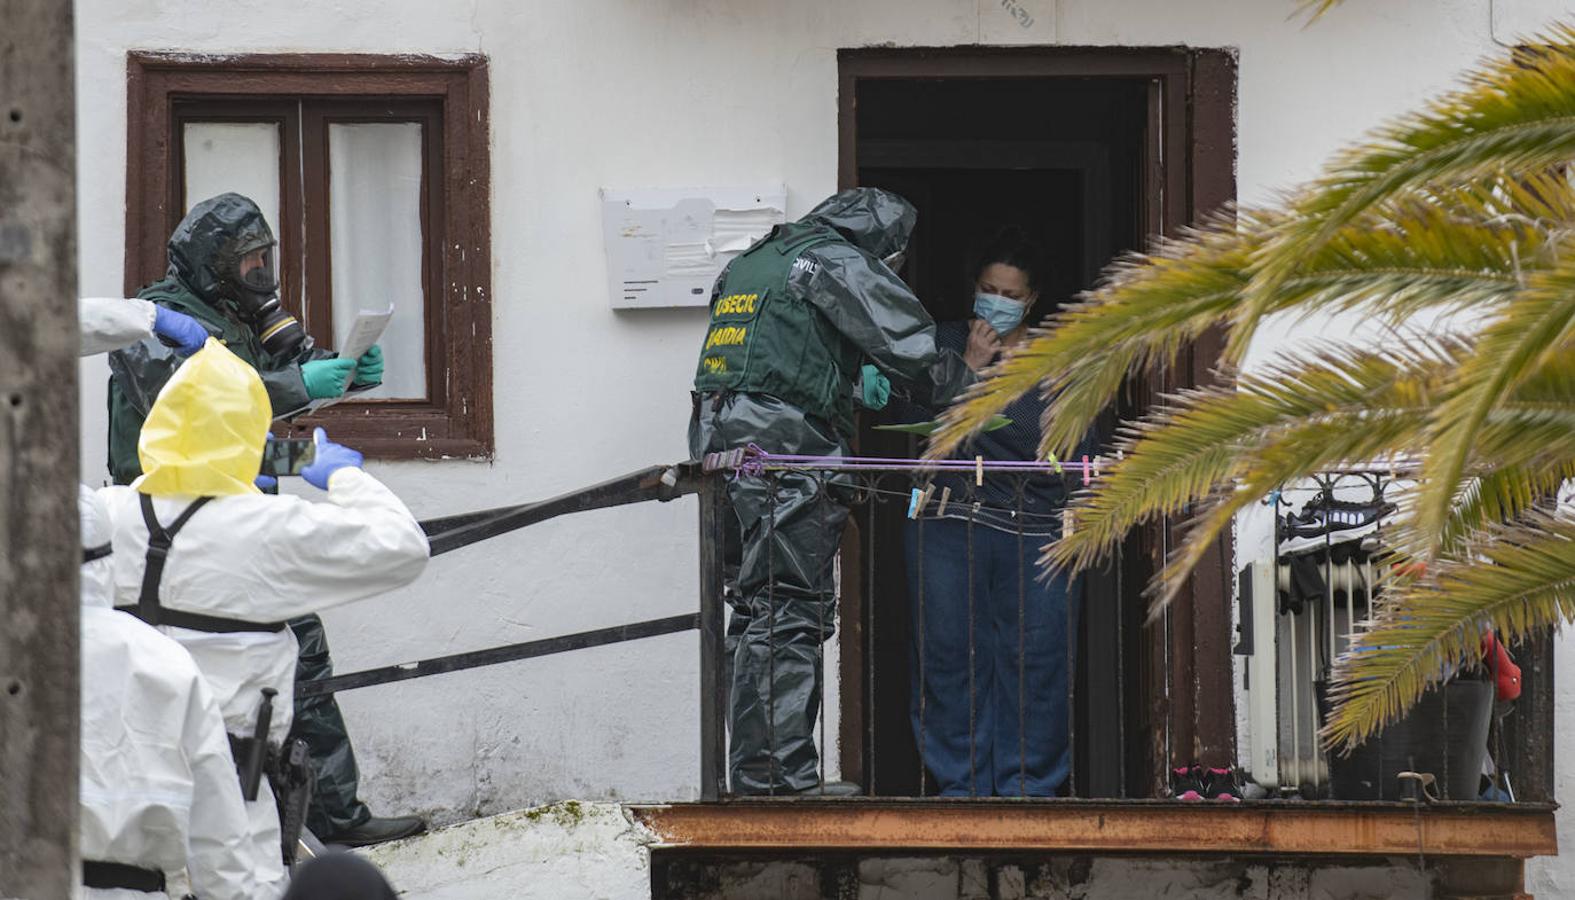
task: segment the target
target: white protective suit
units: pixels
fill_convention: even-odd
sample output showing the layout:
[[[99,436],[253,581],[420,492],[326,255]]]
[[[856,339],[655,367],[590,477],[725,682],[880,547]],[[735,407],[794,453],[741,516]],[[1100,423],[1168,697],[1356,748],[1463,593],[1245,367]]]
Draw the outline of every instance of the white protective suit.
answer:
[[[285,495],[262,495],[253,485],[270,416],[266,393],[256,372],[214,340],[181,366],[159,394],[138,441],[145,474],[133,484],[102,489],[113,530],[113,586],[117,607],[136,607],[141,592],[149,537],[138,495],[150,494],[158,522],[167,529],[201,494],[212,497],[174,537],[162,577],[158,598],[163,609],[258,623],[276,623],[402,587],[421,575],[429,555],[428,541],[416,520],[394,493],[360,468],[341,468],[329,478],[326,503]],[[252,737],[264,686],[276,689],[269,740],[282,743],[291,727],[297,646],[292,630],[214,633],[164,625],[159,628],[188,650],[218,700],[228,732],[240,738]],[[266,896],[284,886],[279,820],[271,792],[264,788],[248,807]]]
[[[249,821],[218,705],[189,654],[171,639],[130,616],[111,609],[110,579],[111,557],[84,563],[81,570],[81,654],[80,851],[84,860],[124,864],[174,874],[186,869],[191,888],[203,900],[240,900],[258,895],[257,868]],[[79,505],[84,548],[110,543],[110,529],[103,503],[89,487],[81,487]],[[137,900],[167,896],[128,889],[83,889],[80,895],[95,900]]]
[[[152,336],[157,306],[150,301],[134,298],[79,298],[80,357],[113,351]]]

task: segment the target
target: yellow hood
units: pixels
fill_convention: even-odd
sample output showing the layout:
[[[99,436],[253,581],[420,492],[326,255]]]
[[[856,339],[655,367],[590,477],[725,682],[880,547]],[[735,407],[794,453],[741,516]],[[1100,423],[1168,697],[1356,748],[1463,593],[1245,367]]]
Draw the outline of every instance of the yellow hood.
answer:
[[[153,496],[215,496],[259,493],[253,481],[259,472],[262,452],[271,419],[271,405],[263,384],[255,370],[211,337],[202,349],[183,363],[159,393],[139,435],[138,454],[144,474],[131,484],[136,491]]]

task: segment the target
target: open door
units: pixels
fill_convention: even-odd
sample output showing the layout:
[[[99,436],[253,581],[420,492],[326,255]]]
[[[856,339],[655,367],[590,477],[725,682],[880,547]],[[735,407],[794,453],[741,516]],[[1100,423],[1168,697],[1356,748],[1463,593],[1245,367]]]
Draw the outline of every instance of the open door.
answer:
[[[906,196],[920,212],[904,275],[938,322],[968,318],[972,273],[966,270],[982,236],[1000,225],[1018,226],[1046,248],[1051,276],[1032,317],[1039,320],[1095,283],[1102,268],[1120,252],[1144,247],[1149,235],[1167,233],[1233,196],[1233,58],[1221,51],[1066,48],[910,50],[880,49],[841,52],[841,186],[879,186]],[[1155,627],[1145,628],[1141,589],[1169,543],[1167,531],[1159,528],[1131,537],[1119,561],[1085,576],[1087,595],[1075,633],[1072,792],[1078,796],[1148,796],[1173,760],[1228,760],[1234,731],[1228,642],[1230,579],[1196,578],[1206,615],[1189,596]],[[909,646],[901,510],[888,503],[856,518],[844,545],[841,669],[841,754],[843,774],[887,796],[929,795],[909,720]],[[1107,418],[1140,414],[1161,391],[1201,379],[1218,350],[1207,347],[1166,380],[1135,383]],[[866,415],[859,434],[860,455],[915,456],[920,449],[915,438],[871,430],[879,418]]]

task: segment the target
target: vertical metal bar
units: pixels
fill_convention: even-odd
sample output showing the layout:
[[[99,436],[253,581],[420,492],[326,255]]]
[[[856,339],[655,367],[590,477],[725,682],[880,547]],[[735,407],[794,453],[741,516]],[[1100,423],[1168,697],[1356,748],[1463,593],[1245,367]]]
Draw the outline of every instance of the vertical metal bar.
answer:
[[[1280,698],[1288,694],[1290,701],[1290,739],[1289,744],[1290,774],[1293,790],[1299,790],[1303,775],[1300,755],[1299,680],[1297,665],[1297,618],[1293,611],[1289,617],[1290,638],[1287,642],[1289,675],[1285,679],[1286,684],[1277,685],[1276,706],[1278,711]],[[1280,579],[1280,555],[1282,498],[1276,493],[1274,503],[1273,542],[1274,576],[1277,608]],[[1276,665],[1276,674],[1286,671],[1284,666]],[[1276,608],[1276,622],[1285,616]],[[1276,744],[1280,743],[1279,726],[1277,722]],[[1277,640],[1280,630],[1277,626],[1276,630]]]
[[[775,600],[776,573],[775,558],[775,517],[781,476],[777,473],[770,473],[767,482],[769,490],[767,509],[767,612],[768,622],[767,661],[768,669],[766,706],[767,716],[767,767],[768,795],[774,795],[778,779],[777,766],[777,744],[775,732],[775,690],[777,683],[775,678],[776,646],[775,636],[777,610]]]
[[[967,555],[968,561],[967,616],[969,711],[968,741],[969,745],[969,797],[977,797],[976,752],[976,729],[977,695],[975,669],[975,586],[976,562],[974,542],[974,522],[979,509],[979,503],[976,499],[972,505],[967,527]]]
[[[700,669],[700,793],[702,801],[715,802],[726,791],[725,780],[726,767],[725,698],[727,690],[722,678],[725,653],[723,579],[726,515],[732,514],[726,505],[722,475],[714,474],[703,477],[699,491]]]
[[[1024,551],[1023,500],[1027,477],[1019,476],[1016,480],[1017,565],[1017,621],[1018,629],[1017,666],[1018,684],[1017,689],[1019,780],[1020,797],[1027,798],[1026,781],[1026,674],[1025,661],[1026,639],[1026,584],[1024,572]],[[1072,705],[1068,703],[1068,716],[1070,720]],[[1068,747],[1070,751],[1071,746],[1069,729]]]
[[[1335,620],[1333,564],[1332,555],[1332,538],[1334,492],[1339,479],[1336,477],[1329,480],[1325,496],[1329,507],[1326,511],[1325,537],[1326,541],[1326,557],[1325,568],[1326,580],[1327,648],[1328,652],[1327,661],[1322,671],[1316,674],[1323,677],[1328,672],[1336,654],[1335,643]]]
[[[1115,591],[1116,643],[1117,724],[1118,746],[1122,755],[1118,769],[1118,797],[1127,798],[1126,731],[1125,659],[1126,635],[1124,621],[1124,553],[1125,539],[1117,543],[1115,551]]]
[[[1315,693],[1312,688],[1312,683],[1319,661],[1316,607],[1309,602],[1303,606],[1306,613],[1306,663],[1308,667],[1308,679],[1302,680],[1298,671],[1296,688],[1299,693],[1305,685],[1307,696],[1309,718],[1313,721],[1313,726],[1309,733],[1310,745],[1307,761],[1310,771],[1309,777],[1315,793],[1321,784],[1318,755],[1316,747],[1316,723],[1318,715]],[[1298,743],[1298,756],[1302,751]]]
[[[876,723],[877,719],[875,669],[875,651],[877,643],[875,628],[876,622],[875,608],[878,602],[875,590],[876,580],[875,533],[881,476],[877,473],[870,476],[866,537],[866,552],[865,603],[867,627],[864,651],[867,700],[865,711],[867,734],[866,749],[868,763],[866,769],[867,780],[866,793],[870,796],[876,795]]]
[[[1317,671],[1311,668],[1312,656],[1309,657],[1309,689],[1312,700],[1310,708],[1313,720],[1312,734],[1316,735],[1321,724],[1322,712],[1317,701],[1317,683],[1322,682],[1326,685],[1336,655],[1335,640],[1334,569],[1332,557],[1332,531],[1334,523],[1335,492],[1339,481],[1339,475],[1329,476],[1324,483],[1325,511],[1325,555],[1326,592],[1325,603],[1326,616],[1325,623],[1327,655],[1322,666]],[[1327,763],[1325,755],[1314,739],[1312,750],[1315,784],[1322,786]]]
[[[918,698],[918,754],[919,758],[918,793],[921,798],[927,795],[926,708],[926,622],[924,565],[927,553],[924,535],[925,517],[921,509],[916,525],[917,541],[916,559],[917,563],[916,580],[917,602]]]
[[[1167,606],[1163,612],[1164,680],[1166,695],[1166,714],[1164,725],[1165,768],[1168,779],[1175,762],[1175,753],[1172,743],[1173,733],[1174,703],[1173,698],[1175,693],[1172,637],[1172,616],[1171,607]],[[1166,516],[1162,518],[1160,531],[1161,539],[1161,566],[1169,560],[1170,527],[1170,517]]]
[[[825,684],[824,648],[826,639],[824,618],[825,598],[816,598],[817,628],[816,660],[819,689],[817,720],[819,732],[819,742],[817,758],[817,785],[823,789],[826,782],[825,774],[827,748],[825,726]],[[826,513],[827,489],[824,479],[829,473],[821,472],[816,474],[817,494],[817,506],[821,527],[828,530]],[[832,550],[833,555],[824,562],[828,566],[832,566],[836,551]],[[816,572],[817,588],[821,574]]]

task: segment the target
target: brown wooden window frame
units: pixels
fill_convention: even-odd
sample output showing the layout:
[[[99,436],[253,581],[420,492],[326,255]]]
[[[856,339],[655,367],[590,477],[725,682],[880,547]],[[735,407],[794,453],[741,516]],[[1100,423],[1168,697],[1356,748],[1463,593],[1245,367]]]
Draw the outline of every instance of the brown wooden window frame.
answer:
[[[165,275],[167,239],[184,212],[182,126],[189,121],[274,121],[281,126],[280,270],[282,302],[298,314],[321,346],[333,346],[331,302],[317,302],[330,296],[327,127],[340,122],[419,121],[423,123],[423,245],[422,279],[426,301],[425,335],[428,390],[427,400],[350,400],[291,422],[289,432],[301,435],[316,424],[373,458],[487,458],[494,450],[491,351],[490,161],[488,137],[488,71],[485,57],[474,55],[452,58],[351,54],[267,54],[207,57],[155,52],[128,53],[128,104],[125,285],[128,295]],[[294,170],[304,190],[290,191]]]

